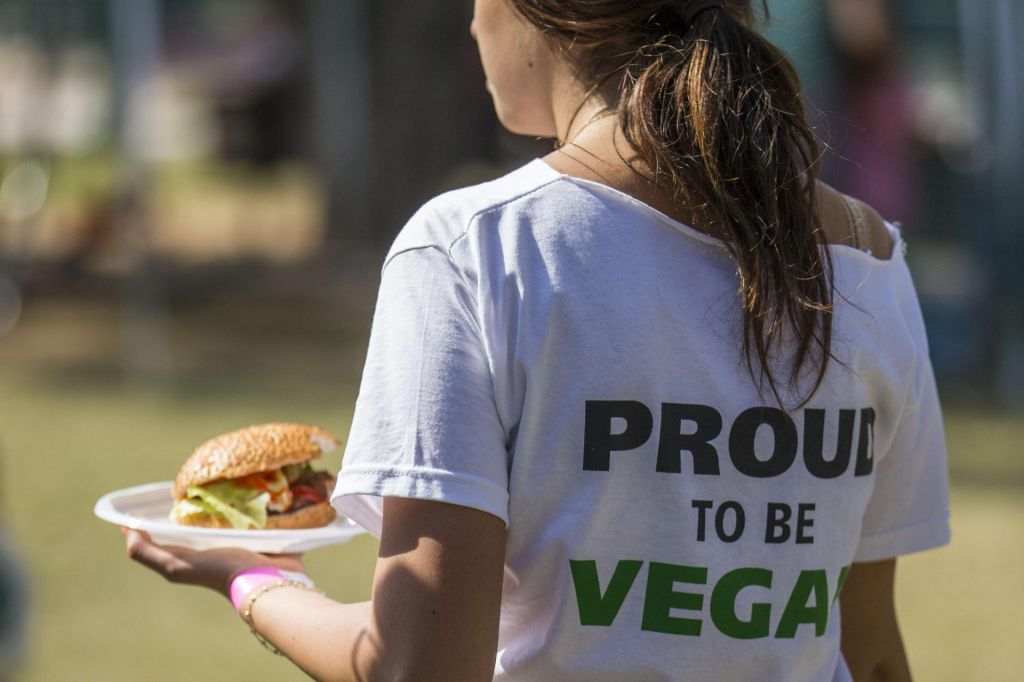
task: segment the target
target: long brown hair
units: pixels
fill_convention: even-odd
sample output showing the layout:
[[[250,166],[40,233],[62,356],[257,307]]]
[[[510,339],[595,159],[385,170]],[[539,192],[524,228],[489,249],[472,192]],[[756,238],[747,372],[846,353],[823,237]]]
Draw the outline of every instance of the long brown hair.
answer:
[[[756,18],[750,0],[634,0],[509,0],[520,15],[555,41],[593,92],[609,82],[617,87],[617,118],[628,142],[653,173],[656,184],[669,189],[677,200],[699,209],[724,240],[736,262],[743,313],[743,350],[750,373],[762,391],[766,382],[779,405],[784,403],[771,360],[781,349],[790,365],[788,389],[797,388],[808,361],[813,371],[814,385],[796,407],[805,405],[821,385],[831,355],[833,267],[817,214],[816,177],[819,145],[804,115],[799,78],[786,56],[753,28]],[[761,15],[768,20],[767,0],[762,0]]]

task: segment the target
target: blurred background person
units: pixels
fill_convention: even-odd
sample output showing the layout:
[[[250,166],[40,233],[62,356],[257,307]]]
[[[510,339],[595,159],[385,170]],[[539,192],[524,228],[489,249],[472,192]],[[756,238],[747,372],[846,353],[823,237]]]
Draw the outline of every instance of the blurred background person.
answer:
[[[885,0],[830,0],[827,4],[829,34],[837,56],[835,108],[830,111],[832,146],[828,161],[832,183],[854,196],[867,202],[889,219],[899,221],[912,233],[915,228],[917,193],[913,149],[916,132],[915,103],[910,82],[905,73],[896,28]]]
[[[18,672],[23,668],[27,654],[27,641],[29,625],[28,616],[28,583],[19,559],[5,536],[0,535],[0,680],[16,680]]]
[[[29,583],[21,561],[11,542],[6,529],[0,523],[0,680],[5,681],[14,680],[23,667],[27,653],[27,642],[29,627]],[[1,474],[0,477],[0,512],[6,511],[5,504],[6,495],[4,489],[6,482]],[[3,462],[0,458],[0,474],[4,472]]]

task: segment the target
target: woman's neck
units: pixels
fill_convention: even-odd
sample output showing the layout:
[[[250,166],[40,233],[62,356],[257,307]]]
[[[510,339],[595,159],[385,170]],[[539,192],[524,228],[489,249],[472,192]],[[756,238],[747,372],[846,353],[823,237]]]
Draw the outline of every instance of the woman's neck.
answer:
[[[631,196],[676,220],[706,233],[717,236],[710,226],[710,220],[698,210],[678,200],[671,191],[657,185],[652,171],[627,142],[615,116],[596,118],[597,111],[586,117],[578,116],[582,123],[573,126],[565,142],[556,150],[544,157],[545,162],[560,173],[603,184]]]

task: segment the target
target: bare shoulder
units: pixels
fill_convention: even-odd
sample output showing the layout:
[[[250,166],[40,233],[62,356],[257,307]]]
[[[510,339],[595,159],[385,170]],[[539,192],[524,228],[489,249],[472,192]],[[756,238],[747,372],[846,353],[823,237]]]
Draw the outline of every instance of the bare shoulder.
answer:
[[[843,194],[825,183],[817,180],[818,214],[828,243],[851,246],[870,253],[878,259],[887,260],[893,255],[894,243],[882,217],[868,204]],[[583,159],[571,152],[557,151],[544,157],[545,162],[560,173],[610,186],[629,195],[671,217],[700,231],[722,238],[709,228],[710,223],[699,212],[678,203],[670,196],[649,184],[637,180],[638,174],[628,167],[604,161],[597,157]]]
[[[845,195],[823,182],[818,181],[817,188],[819,214],[827,243],[853,246],[869,252],[877,258],[884,260],[891,258],[894,247],[894,243],[882,217],[869,205],[857,199]],[[859,224],[859,230],[852,229],[851,223]]]

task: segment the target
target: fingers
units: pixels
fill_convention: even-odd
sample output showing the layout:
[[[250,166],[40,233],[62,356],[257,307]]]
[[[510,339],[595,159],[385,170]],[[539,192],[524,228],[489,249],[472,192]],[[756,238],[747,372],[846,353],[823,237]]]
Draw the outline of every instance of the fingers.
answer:
[[[126,539],[126,550],[129,557],[133,560],[151,569],[160,574],[169,581],[176,582],[187,578],[189,564],[182,555],[190,550],[183,548],[166,548],[152,542],[149,535],[142,531],[122,527],[122,533]]]
[[[222,548],[199,551],[191,548],[175,546],[163,546],[156,543],[144,531],[122,527],[121,531],[126,541],[126,552],[131,559],[158,573],[170,582],[196,585],[210,588],[228,597],[228,587],[231,576],[244,569],[273,564],[258,554],[238,548]],[[299,562],[293,561],[298,570],[302,570]]]
[[[244,569],[270,565],[283,569],[304,572],[300,554],[262,555],[238,548],[222,548],[200,551],[186,547],[163,546],[154,542],[148,533],[140,530],[121,527],[121,532],[125,538],[127,555],[134,561],[156,572],[170,582],[190,584],[208,587],[228,597],[231,577]]]

